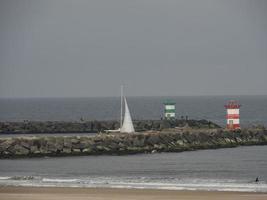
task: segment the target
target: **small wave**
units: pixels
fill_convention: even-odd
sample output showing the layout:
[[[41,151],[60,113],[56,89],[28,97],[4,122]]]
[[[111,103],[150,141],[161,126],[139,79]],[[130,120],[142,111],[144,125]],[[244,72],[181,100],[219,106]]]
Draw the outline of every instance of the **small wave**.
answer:
[[[148,177],[132,177],[132,180],[128,177],[64,177],[44,177],[22,176],[7,177],[3,176],[4,177],[0,177],[0,185],[32,186],[39,187],[49,186],[58,187],[75,187],[98,188],[124,188],[147,189],[152,189],[175,190],[191,190],[214,191],[228,191],[251,192],[267,192],[267,185],[265,182],[257,183],[249,183],[244,180],[236,180],[196,179],[182,179],[160,180],[151,179]]]
[[[47,178],[43,178],[42,181],[44,182],[48,182],[63,183],[70,183],[77,182],[80,180],[76,179],[59,179]]]
[[[36,178],[33,176],[12,176],[14,177],[10,177],[7,179],[12,180],[32,180]]]
[[[7,180],[11,178],[12,177],[0,177],[0,180]]]

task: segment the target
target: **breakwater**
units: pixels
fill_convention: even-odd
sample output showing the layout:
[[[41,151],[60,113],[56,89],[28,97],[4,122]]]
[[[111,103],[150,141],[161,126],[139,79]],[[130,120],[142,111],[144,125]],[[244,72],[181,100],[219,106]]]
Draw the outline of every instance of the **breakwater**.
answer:
[[[46,121],[42,122],[34,121],[24,121],[22,122],[0,122],[0,134],[14,134],[12,133],[20,134],[35,133],[33,134],[44,133],[96,133],[103,132],[106,130],[114,130],[119,128],[119,121],[80,121],[76,122],[54,121]],[[185,126],[193,128],[219,128],[218,124],[205,120],[181,120],[175,119],[177,120],[135,120],[134,123],[135,130],[138,132],[143,131],[153,130],[160,131],[167,128],[181,127],[185,127]]]
[[[119,133],[115,134],[100,134],[88,136],[50,136],[42,137],[38,136],[32,137],[20,137],[0,138],[0,158],[28,157],[45,156],[56,156],[79,155],[99,155],[103,154],[114,155],[143,153],[166,152],[176,152],[201,149],[223,148],[230,147],[234,147],[242,145],[267,145],[267,131],[264,129],[246,129],[235,131],[230,131],[222,129],[171,129],[159,132],[159,131],[144,132],[132,134],[125,134]]]

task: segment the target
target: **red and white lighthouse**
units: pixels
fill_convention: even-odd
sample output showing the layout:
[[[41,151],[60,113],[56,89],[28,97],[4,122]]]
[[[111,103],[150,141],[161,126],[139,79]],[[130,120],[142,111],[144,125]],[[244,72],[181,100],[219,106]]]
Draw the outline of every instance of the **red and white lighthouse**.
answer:
[[[231,129],[232,130],[236,129],[240,129],[240,121],[239,108],[242,106],[236,102],[238,101],[232,101],[234,100],[230,101],[229,101],[227,105],[225,105],[226,110],[227,108],[227,113],[226,117],[227,121],[227,129]]]

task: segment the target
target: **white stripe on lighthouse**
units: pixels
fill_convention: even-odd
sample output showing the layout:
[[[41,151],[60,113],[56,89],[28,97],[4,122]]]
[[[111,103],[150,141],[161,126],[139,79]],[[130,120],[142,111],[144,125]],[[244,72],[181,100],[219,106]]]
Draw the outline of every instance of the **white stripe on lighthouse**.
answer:
[[[165,108],[167,110],[171,110],[175,109],[175,106],[173,105],[166,105]]]
[[[227,114],[239,114],[239,109],[227,109]]]
[[[230,120],[234,123],[232,124],[239,124],[240,122],[240,120],[239,119],[227,119],[227,124],[230,124]]]

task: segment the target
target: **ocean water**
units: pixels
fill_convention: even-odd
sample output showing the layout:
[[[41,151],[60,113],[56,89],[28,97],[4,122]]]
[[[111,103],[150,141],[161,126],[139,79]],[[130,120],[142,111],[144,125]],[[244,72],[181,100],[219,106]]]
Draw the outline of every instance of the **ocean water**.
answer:
[[[267,146],[251,146],[245,147],[211,150],[205,150],[177,153],[168,153],[146,154],[123,156],[95,156],[39,158],[21,159],[5,159],[0,161],[0,186],[14,185],[19,186],[82,187],[135,188],[141,188],[177,190],[202,190],[225,191],[236,191],[267,192]],[[256,183],[255,178],[259,176],[260,182]]]
[[[240,110],[241,126],[249,126],[253,124],[262,124],[267,126],[267,96],[196,96],[186,97],[180,96],[182,97],[130,97],[127,99],[133,119],[160,119],[163,114],[163,107],[162,103],[167,99],[170,99],[176,102],[176,114],[179,119],[182,116],[188,116],[192,119],[205,119],[210,120],[222,126],[225,126],[225,118],[226,112],[224,106],[229,100],[238,100],[242,106]],[[44,121],[78,121],[82,118],[86,120],[119,120],[120,114],[120,101],[119,97],[107,97],[105,98],[35,98],[13,99],[0,99],[0,121],[21,121],[25,120]]]

